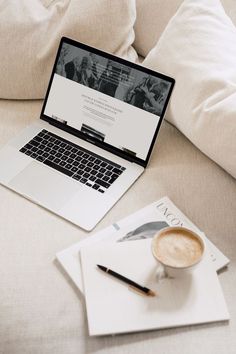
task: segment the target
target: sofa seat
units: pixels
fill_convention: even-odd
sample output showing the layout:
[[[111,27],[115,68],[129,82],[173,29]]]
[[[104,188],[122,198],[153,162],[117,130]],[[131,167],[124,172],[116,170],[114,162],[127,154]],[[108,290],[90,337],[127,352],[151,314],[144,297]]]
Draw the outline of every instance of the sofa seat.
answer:
[[[0,324],[0,353],[52,354],[89,353],[154,353],[167,353],[180,354],[209,353],[233,353],[236,346],[235,332],[236,328],[236,310],[235,306],[236,290],[236,245],[235,241],[236,191],[236,180],[204,155],[174,127],[165,121],[161,129],[147,170],[98,225],[93,232],[88,233],[38,206],[0,185],[0,289],[0,304],[1,309]],[[55,254],[59,251],[103,228],[165,195],[169,196],[180,209],[232,260],[228,270],[219,275],[232,320],[229,324],[214,324],[134,334],[114,337],[92,338],[88,336],[86,316],[83,297],[59,266],[55,260]],[[0,147],[27,125],[37,120],[41,109],[42,101],[20,101],[0,100],[0,114],[1,120]]]

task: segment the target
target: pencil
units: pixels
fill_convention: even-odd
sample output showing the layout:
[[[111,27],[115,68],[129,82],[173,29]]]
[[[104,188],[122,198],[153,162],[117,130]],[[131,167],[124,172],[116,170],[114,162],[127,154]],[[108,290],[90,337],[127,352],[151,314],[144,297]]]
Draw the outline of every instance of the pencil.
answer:
[[[98,265],[96,266],[104,272],[120,280],[129,285],[136,290],[139,291],[148,296],[156,296],[156,293],[152,290],[146,287],[144,287],[133,281],[118,273],[104,266],[96,264]]]

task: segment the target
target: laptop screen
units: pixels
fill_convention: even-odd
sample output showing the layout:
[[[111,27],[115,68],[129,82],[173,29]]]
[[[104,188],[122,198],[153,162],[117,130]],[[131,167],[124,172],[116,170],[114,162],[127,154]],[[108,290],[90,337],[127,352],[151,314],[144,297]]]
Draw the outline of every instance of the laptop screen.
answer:
[[[113,148],[127,156],[139,161],[146,161],[153,144],[167,105],[175,80],[124,60],[74,41],[64,38],[61,42],[49,86],[42,113],[60,125],[80,133],[87,140],[102,146]]]

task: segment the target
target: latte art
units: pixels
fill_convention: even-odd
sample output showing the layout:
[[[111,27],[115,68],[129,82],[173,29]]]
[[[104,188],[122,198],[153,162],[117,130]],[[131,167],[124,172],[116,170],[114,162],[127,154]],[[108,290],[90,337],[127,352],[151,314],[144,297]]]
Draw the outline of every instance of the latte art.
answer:
[[[179,230],[169,228],[161,234],[157,238],[153,240],[153,252],[156,258],[162,263],[168,266],[179,268],[184,267],[188,267],[196,263],[201,257],[203,253],[203,246],[200,240],[195,236],[188,231],[184,229],[183,230],[179,229]]]

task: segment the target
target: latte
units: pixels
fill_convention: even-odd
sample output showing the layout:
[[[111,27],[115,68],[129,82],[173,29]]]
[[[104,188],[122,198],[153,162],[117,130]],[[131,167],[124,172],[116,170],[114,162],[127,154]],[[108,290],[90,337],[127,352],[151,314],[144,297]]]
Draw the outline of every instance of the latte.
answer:
[[[153,239],[152,248],[153,253],[157,260],[158,260],[163,264],[167,266],[178,268],[190,267],[196,263],[201,259],[204,250],[204,246],[200,238],[189,230],[182,228],[170,228],[162,231]]]

